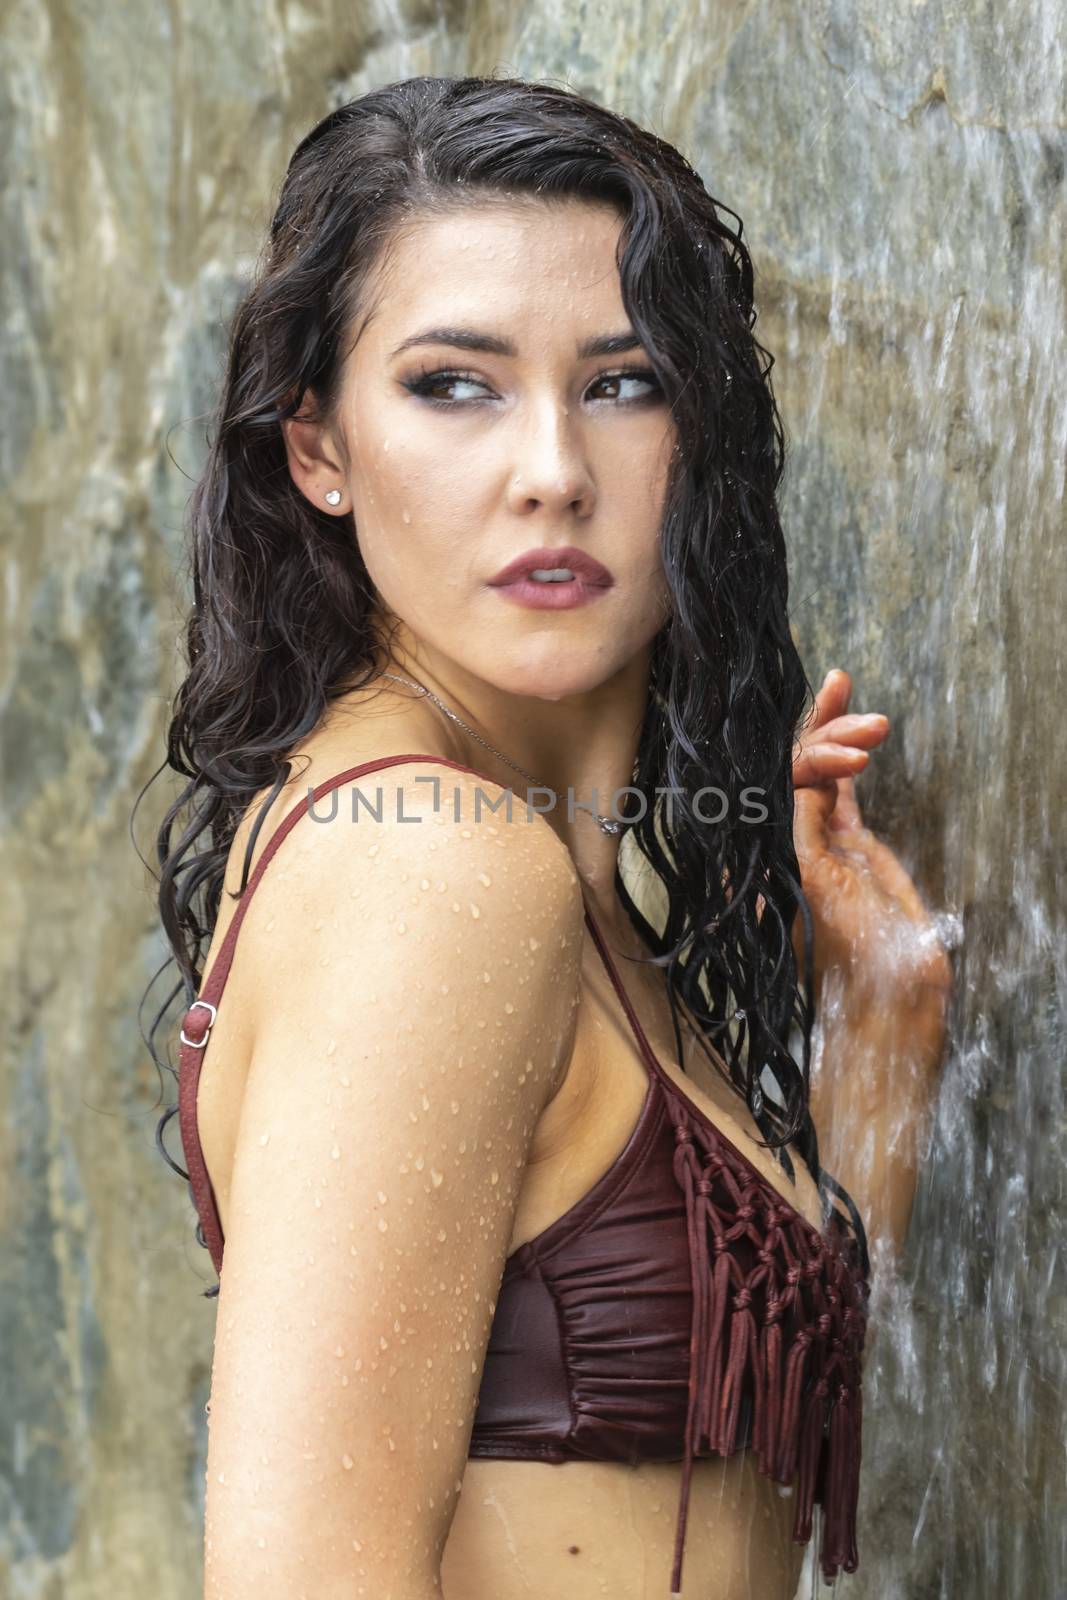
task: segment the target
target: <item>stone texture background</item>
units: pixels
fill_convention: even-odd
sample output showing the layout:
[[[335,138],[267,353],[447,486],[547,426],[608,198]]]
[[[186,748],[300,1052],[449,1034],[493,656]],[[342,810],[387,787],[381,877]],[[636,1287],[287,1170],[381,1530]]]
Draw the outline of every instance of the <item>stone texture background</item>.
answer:
[[[238,0],[223,10],[201,1],[10,0],[0,32],[0,470],[5,589],[0,663],[5,869],[0,876],[4,1069],[0,1126],[0,1591],[41,1600],[198,1595],[207,1395],[214,1311],[184,1187],[153,1150],[159,1080],[140,1038],[137,1004],[166,953],[128,827],[134,797],[158,765],[184,591],[181,524],[221,356],[224,325],[296,139],[332,105],[379,83],[419,72],[500,72],[560,79],[642,120],[686,150],[714,194],[743,215],[791,453],[783,510],[792,542],[795,625],[814,682],[834,663],[853,672],[855,706],[888,712],[894,733],[860,785],[870,823],[900,851],[931,904],[958,912],[964,931],[951,1056],[904,1276],[885,1290],[884,1331],[869,1372],[860,1572],[838,1586],[866,1600],[1067,1594],[1064,1006],[1065,538],[1065,28],[1057,0],[671,0],[527,4]],[[165,798],[156,783],[135,824],[146,854]]]

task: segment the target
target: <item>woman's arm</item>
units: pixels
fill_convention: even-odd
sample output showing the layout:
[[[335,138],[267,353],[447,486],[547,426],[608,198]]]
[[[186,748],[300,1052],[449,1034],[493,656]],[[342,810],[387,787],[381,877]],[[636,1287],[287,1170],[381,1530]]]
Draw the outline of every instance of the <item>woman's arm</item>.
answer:
[[[570,858],[543,818],[474,817],[474,780],[445,769],[442,775],[462,792],[462,816],[433,811],[427,786],[413,780],[429,763],[378,775],[389,786],[384,820],[301,821],[262,881],[246,919],[238,952],[255,1015],[251,1063],[242,1102],[217,1309],[206,1500],[205,1600],[350,1600],[359,1593],[395,1600],[441,1600],[441,1560],[460,1491],[491,1324],[534,1128],[564,1073],[573,1041],[581,960],[582,898]],[[403,823],[390,818],[393,783],[403,789]]]
[[[873,1253],[876,1240],[886,1240],[893,1260],[900,1257],[907,1235],[918,1177],[927,1152],[944,1053],[950,982],[892,986],[883,995],[836,972],[824,976],[813,1052],[810,1109],[818,1133],[821,1165],[847,1190],[861,1214]]]

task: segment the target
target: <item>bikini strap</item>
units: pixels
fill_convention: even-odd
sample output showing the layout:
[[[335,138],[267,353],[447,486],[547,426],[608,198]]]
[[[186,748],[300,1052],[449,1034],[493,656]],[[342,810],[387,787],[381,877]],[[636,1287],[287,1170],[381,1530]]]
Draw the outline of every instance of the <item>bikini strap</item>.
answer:
[[[585,905],[585,917],[595,944],[630,1023],[642,1053],[654,1076],[668,1088],[673,1087],[650,1043],[627,993],[604,936],[598,926],[586,900]]]

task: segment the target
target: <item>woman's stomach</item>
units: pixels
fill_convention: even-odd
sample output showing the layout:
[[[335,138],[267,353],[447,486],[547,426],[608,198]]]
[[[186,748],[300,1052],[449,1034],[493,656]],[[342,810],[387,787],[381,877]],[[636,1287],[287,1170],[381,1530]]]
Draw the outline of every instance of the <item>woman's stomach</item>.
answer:
[[[558,1464],[470,1457],[442,1561],[443,1600],[604,1600],[669,1600],[683,1463],[649,1462],[633,1467],[614,1463],[571,1461]],[[791,1540],[796,1498],[756,1470],[754,1451],[742,1451],[729,1458],[714,1457],[694,1460],[682,1573],[681,1600],[794,1600],[806,1549]]]

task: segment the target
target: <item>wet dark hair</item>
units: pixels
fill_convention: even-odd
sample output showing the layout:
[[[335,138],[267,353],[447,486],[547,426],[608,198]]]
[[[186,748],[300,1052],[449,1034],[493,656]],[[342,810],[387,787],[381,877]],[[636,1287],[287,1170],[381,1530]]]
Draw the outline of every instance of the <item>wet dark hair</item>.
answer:
[[[770,380],[773,358],[754,336],[753,268],[738,215],[710,196],[697,172],[675,148],[623,116],[551,83],[499,78],[421,76],[389,84],[334,109],[295,147],[256,270],[233,315],[228,357],[205,464],[190,499],[190,560],[194,604],[186,626],[187,673],[174,696],[164,765],[189,781],[164,816],[157,837],[159,915],[180,976],[145,1039],[158,1067],[177,1075],[152,1041],[177,994],[188,1008],[198,993],[234,832],[253,795],[271,786],[245,852],[242,892],[262,817],[291,774],[287,752],[317,726],[331,700],[377,677],[386,643],[351,519],[317,510],[291,480],[281,426],[310,392],[322,421],[335,420],[346,355],[365,310],[366,286],[400,226],[471,205],[579,201],[613,207],[622,219],[618,257],[622,301],[670,405],[676,436],[660,538],[672,608],[655,644],[634,786],[648,802],[628,841],[651,865],[665,892],[665,925],[652,926],[617,873],[616,888],[637,931],[665,969],[681,1063],[677,994],[724,1061],[708,1058],[742,1097],[791,1176],[787,1142],[793,1142],[819,1186],[845,1198],[861,1240],[863,1226],[850,1199],[821,1168],[809,1106],[813,936],[793,842],[793,740],[814,697],[789,631],[787,556],[776,503],[786,443]],[[804,975],[798,973],[791,932],[799,911],[805,931]],[[719,790],[722,821],[711,824],[697,792]],[[158,1122],[156,1144],[167,1163],[189,1181],[162,1143],[174,1106]],[[746,789],[760,790],[764,819],[754,809]]]

